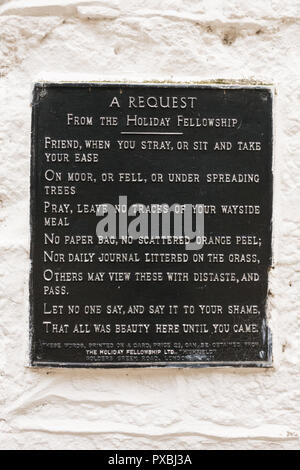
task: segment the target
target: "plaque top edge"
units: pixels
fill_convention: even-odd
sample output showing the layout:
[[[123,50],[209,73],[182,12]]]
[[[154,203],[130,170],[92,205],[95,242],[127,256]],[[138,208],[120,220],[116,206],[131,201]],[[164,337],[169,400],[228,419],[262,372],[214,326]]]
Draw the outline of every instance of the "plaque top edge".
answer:
[[[37,81],[33,84],[34,89],[60,87],[69,87],[73,88],[80,87],[100,87],[104,88],[109,87],[126,87],[130,88],[140,86],[138,87],[169,88],[189,88],[212,89],[262,89],[271,91],[275,91],[275,84],[270,83],[245,81],[227,81],[206,82],[197,81],[193,82],[187,81],[188,82],[156,81],[110,81],[78,81],[74,80],[66,81],[52,81],[43,80]]]

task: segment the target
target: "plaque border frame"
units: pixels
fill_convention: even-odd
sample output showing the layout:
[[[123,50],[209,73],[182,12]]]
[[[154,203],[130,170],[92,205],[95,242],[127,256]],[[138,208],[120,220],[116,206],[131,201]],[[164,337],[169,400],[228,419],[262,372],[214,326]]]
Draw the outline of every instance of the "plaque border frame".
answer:
[[[36,172],[35,173],[37,155],[36,148],[36,140],[38,134],[36,104],[35,100],[37,90],[55,87],[97,87],[105,88],[110,86],[133,88],[137,86],[142,87],[172,88],[231,89],[266,89],[270,94],[272,99],[271,120],[272,136],[271,134],[272,184],[271,234],[271,252],[270,265],[268,269],[268,288],[270,280],[270,271],[274,266],[274,244],[275,240],[274,219],[274,188],[276,181],[274,176],[275,154],[275,123],[276,88],[273,83],[265,83],[261,81],[249,80],[221,80],[178,82],[169,80],[160,82],[159,80],[151,81],[117,81],[69,80],[55,81],[39,80],[34,83],[32,93],[31,136],[30,169],[30,215],[30,261],[29,284],[29,367],[35,369],[42,368],[59,369],[63,368],[70,369],[135,369],[140,368],[149,369],[180,368],[184,369],[193,368],[199,369],[208,368],[224,368],[237,369],[242,368],[269,369],[274,367],[274,359],[273,336],[270,324],[270,301],[269,289],[267,293],[265,313],[266,319],[267,347],[267,359],[260,361],[214,361],[164,362],[160,361],[154,362],[108,362],[104,363],[94,362],[76,362],[72,363],[60,361],[56,362],[34,360],[33,355],[34,342],[33,337],[34,328],[33,285],[33,253],[35,244],[34,221],[37,189]]]

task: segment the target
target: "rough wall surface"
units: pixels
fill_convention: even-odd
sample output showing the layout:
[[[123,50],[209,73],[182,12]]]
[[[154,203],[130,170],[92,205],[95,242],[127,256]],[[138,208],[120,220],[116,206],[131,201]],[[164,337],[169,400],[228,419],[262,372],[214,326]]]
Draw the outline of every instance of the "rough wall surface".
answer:
[[[240,449],[280,449],[299,448],[300,438],[299,310],[300,292],[299,274],[300,248],[299,234],[300,140],[299,81],[300,5],[298,0],[229,0],[156,0],[48,1],[34,0],[0,1],[0,218],[1,222],[0,253],[0,449],[30,449],[137,449]],[[275,368],[270,370],[32,370],[25,367],[26,359],[28,310],[29,224],[30,106],[32,84],[36,79],[54,77],[102,80],[170,80],[253,79],[275,84],[277,88],[276,117],[276,187],[275,194],[276,240],[275,266],[271,274],[270,311],[275,344]]]

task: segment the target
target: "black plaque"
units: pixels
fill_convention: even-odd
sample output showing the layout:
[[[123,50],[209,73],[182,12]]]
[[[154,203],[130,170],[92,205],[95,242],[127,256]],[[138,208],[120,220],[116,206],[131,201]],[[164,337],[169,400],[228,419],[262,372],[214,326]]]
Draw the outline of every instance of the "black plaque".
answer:
[[[237,86],[67,83],[63,84],[37,83],[33,94],[31,193],[31,273],[30,296],[31,322],[31,365],[37,366],[98,367],[191,366],[268,366],[272,365],[271,336],[267,321],[268,272],[271,266],[272,202],[272,89],[261,86]],[[188,248],[184,223],[182,237],[175,235],[175,213],[170,218],[170,234],[144,235],[144,221],[173,205],[204,211],[204,233],[193,220],[200,249]],[[139,212],[127,214],[127,234],[119,226],[125,196],[128,207],[144,207]],[[104,224],[108,206],[115,209],[116,234],[112,237],[110,221]],[[101,220],[107,236],[100,236],[97,227]],[[132,221],[139,236],[133,237]],[[143,222],[136,218],[143,213]]]

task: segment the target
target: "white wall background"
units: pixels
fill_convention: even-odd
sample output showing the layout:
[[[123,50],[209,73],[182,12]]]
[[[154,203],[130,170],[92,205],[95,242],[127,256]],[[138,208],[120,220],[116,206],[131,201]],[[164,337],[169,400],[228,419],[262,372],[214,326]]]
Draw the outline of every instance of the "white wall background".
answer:
[[[300,137],[299,84],[300,0],[149,0],[55,1],[32,0],[0,1],[0,315],[0,449],[102,449],[135,448],[206,449],[280,449],[299,448],[300,400],[300,343],[299,305],[300,295],[299,270],[300,247],[299,236]],[[271,370],[32,370],[25,367],[28,313],[27,292],[29,229],[30,102],[32,82],[38,78],[58,77],[73,78],[79,73],[87,79],[142,80],[174,80],[251,79],[274,83],[277,88],[276,121],[276,264],[272,274],[270,306],[275,343],[275,368]]]

